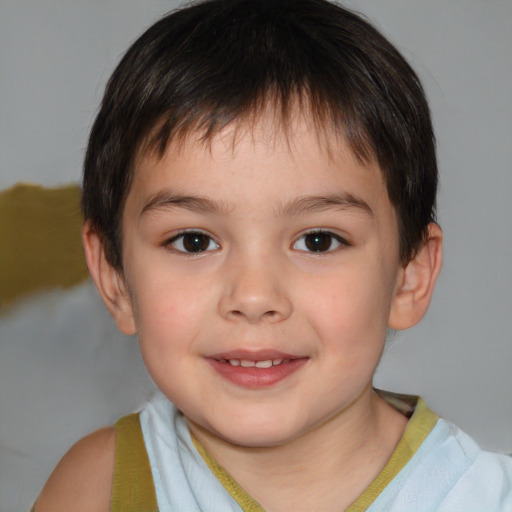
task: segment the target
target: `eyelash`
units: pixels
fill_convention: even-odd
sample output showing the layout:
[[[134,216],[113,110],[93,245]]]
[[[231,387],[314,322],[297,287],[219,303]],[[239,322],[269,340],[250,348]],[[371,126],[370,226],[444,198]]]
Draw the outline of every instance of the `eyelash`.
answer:
[[[303,252],[317,254],[323,254],[333,252],[341,247],[351,246],[345,239],[338,235],[326,230],[316,229],[303,234],[293,243],[292,248]],[[173,250],[183,254],[196,255],[219,249],[220,245],[208,234],[198,230],[192,230],[190,231],[182,231],[166,241],[164,245],[168,247],[171,246]],[[187,236],[192,237],[188,242],[197,243],[197,247],[187,247]],[[308,245],[307,237],[317,237],[309,240],[310,244]],[[311,243],[317,243],[318,247],[312,247]],[[301,242],[304,244],[304,248],[298,247]]]
[[[313,254],[324,254],[333,252],[341,248],[350,246],[350,244],[342,237],[330,231],[319,229],[313,230],[303,234],[295,241],[292,247],[294,249]],[[307,237],[316,237],[318,242],[328,243],[328,247],[324,249],[321,245],[315,249],[323,249],[321,250],[317,250],[307,247]],[[297,245],[303,240],[306,248],[298,248]],[[333,244],[338,244],[333,248]]]
[[[216,250],[220,247],[218,243],[214,241],[212,237],[206,233],[198,230],[193,230],[189,231],[183,231],[177,234],[165,242],[164,245],[168,247],[171,246],[173,250],[183,254],[192,255],[196,255]],[[187,250],[186,243],[186,236],[196,237],[196,242],[200,237],[203,242],[207,242],[206,248],[197,247],[201,250]],[[211,246],[212,244],[216,246],[212,249]],[[176,245],[182,246],[180,248]]]

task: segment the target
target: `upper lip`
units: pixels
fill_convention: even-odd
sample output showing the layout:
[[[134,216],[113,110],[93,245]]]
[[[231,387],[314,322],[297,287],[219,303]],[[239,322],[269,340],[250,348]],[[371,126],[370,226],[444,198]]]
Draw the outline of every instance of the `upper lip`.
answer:
[[[254,351],[241,349],[237,349],[210,355],[208,358],[218,360],[236,360],[259,361],[283,359],[297,359],[305,356],[301,356],[287,353],[271,349],[265,349]]]

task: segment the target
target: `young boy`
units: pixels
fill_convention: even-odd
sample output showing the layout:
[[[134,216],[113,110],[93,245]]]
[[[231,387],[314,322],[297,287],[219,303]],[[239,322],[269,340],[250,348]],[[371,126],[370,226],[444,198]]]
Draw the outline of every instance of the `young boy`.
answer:
[[[122,333],[137,334],[145,364],[161,392],[141,411],[79,441],[61,460],[36,502],[36,512],[65,510],[182,511],[499,511],[512,510],[512,462],[508,457],[481,451],[469,437],[431,412],[420,398],[373,390],[372,380],[389,329],[405,329],[419,322],[427,310],[441,265],[442,233],[435,221],[437,174],[434,139],[428,106],[416,75],[396,50],[374,28],[354,14],[324,0],[215,0],[196,4],[161,19],[133,44],[112,76],[90,137],[84,169],[83,200],[85,220],[82,238],[90,271],[105,303]]]

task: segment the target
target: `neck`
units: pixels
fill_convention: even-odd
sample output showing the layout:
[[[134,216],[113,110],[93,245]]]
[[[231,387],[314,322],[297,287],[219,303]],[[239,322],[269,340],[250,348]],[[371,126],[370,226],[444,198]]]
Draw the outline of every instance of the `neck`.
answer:
[[[268,511],[292,510],[296,511],[325,510],[344,510],[358,497],[377,475],[387,462],[404,431],[407,419],[392,408],[381,398],[369,386],[350,406],[307,433],[282,445],[262,448],[243,447],[231,444],[213,435],[198,425],[189,422],[192,432],[219,464],[257,501]]]

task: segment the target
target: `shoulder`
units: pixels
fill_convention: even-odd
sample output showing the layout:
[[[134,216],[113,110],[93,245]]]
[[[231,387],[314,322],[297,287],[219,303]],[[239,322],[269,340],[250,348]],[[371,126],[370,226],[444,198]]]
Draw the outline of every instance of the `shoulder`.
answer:
[[[439,419],[426,437],[413,452],[412,456],[400,472],[380,493],[369,510],[398,510],[411,510],[411,497],[414,497],[414,510],[423,510],[422,506],[437,512],[490,512],[512,511],[512,458],[508,456],[489,452],[482,450],[472,438],[457,427],[444,419]]]
[[[431,434],[417,453],[416,464],[412,466],[406,486],[408,493],[413,487],[415,494],[426,500],[437,500],[436,511],[443,512],[452,512],[462,510],[479,512],[512,510],[512,458],[506,455],[484,451],[470,436],[448,421],[440,419]]]
[[[73,510],[77,512],[83,511],[94,512],[109,512],[110,504],[114,466],[116,436],[114,427],[108,427],[95,432],[78,441],[63,457],[49,478],[36,503],[35,512],[42,512],[49,511],[53,512]]]
[[[451,424],[455,440],[461,454],[460,459],[465,458],[466,465],[458,480],[442,502],[443,510],[456,510],[452,507],[457,503],[462,503],[466,505],[466,510],[512,510],[512,457],[504,454],[482,450],[471,437]]]

